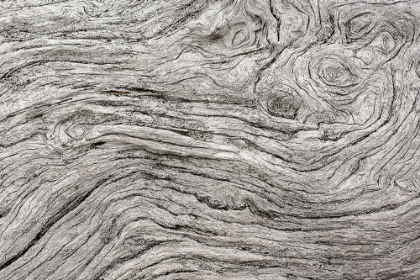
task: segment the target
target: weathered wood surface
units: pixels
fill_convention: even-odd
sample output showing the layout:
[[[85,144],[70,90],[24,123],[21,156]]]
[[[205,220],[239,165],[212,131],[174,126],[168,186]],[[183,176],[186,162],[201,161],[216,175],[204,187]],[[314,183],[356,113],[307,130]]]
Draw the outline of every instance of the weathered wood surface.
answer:
[[[198,0],[97,0],[4,0],[0,5],[0,279],[82,279],[420,279],[420,180],[419,94],[420,84],[420,1]]]

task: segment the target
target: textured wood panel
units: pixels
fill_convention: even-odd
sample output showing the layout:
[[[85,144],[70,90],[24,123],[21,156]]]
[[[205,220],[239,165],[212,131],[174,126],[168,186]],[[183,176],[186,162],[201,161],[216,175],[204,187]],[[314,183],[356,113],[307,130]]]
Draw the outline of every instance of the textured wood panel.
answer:
[[[420,279],[420,103],[419,99],[420,79],[420,1],[226,0],[96,0],[5,0],[0,2],[0,280],[107,279]]]

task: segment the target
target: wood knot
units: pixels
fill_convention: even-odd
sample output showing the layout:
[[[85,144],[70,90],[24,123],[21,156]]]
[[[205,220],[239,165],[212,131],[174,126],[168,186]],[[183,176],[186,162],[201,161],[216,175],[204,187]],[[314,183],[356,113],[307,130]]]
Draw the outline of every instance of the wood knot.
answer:
[[[270,114],[274,116],[279,117],[290,119],[295,119],[296,116],[301,105],[301,101],[297,98],[286,92],[280,91],[267,100],[267,110]]]

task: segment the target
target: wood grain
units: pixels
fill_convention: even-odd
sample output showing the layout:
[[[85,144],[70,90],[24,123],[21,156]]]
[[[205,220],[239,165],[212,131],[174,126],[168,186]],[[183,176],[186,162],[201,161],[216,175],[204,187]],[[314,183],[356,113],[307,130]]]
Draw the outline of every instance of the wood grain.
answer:
[[[0,5],[0,280],[109,279],[420,279],[420,37],[420,1],[214,0],[95,0],[4,0]]]

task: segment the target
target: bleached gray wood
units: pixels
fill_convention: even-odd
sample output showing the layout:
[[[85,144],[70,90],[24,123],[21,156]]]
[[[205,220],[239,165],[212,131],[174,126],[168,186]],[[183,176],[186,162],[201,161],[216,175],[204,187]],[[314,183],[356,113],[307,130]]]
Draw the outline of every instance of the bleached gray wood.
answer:
[[[419,99],[420,81],[420,1],[226,0],[126,0],[112,1],[4,0],[0,5],[0,280],[117,279],[420,279],[420,103]]]

